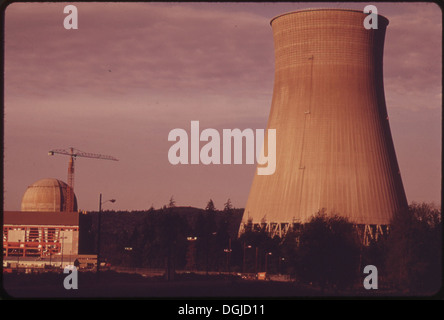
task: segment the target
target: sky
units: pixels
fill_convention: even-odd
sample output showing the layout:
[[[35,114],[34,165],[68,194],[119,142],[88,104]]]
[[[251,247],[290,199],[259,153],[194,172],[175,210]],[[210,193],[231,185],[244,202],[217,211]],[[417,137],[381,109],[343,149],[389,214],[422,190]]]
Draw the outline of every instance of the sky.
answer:
[[[115,156],[119,162],[78,157],[75,163],[75,191],[80,210],[98,210],[99,194],[103,194],[103,200],[116,199],[115,203],[105,202],[103,210],[143,210],[162,207],[173,197],[177,205],[204,208],[211,197],[219,210],[229,198],[237,209],[245,206],[256,165],[172,165],[168,159],[168,150],[174,144],[168,140],[168,133],[177,127],[190,131],[190,121],[198,120],[202,129],[265,129],[271,104],[274,74],[274,50],[270,20],[279,14],[306,8],[342,8],[362,10],[367,3],[304,3],[300,2],[270,3],[72,3],[78,9],[78,29],[64,29],[65,3],[12,3],[5,10],[4,113],[4,210],[20,210],[21,199],[28,186],[41,178],[55,178],[67,182],[68,157],[62,155],[48,156],[48,150],[73,147],[85,152]],[[389,19],[384,50],[384,83],[387,106],[395,148],[408,201],[441,204],[442,46],[442,12],[435,3],[401,3],[373,2],[379,13]]]

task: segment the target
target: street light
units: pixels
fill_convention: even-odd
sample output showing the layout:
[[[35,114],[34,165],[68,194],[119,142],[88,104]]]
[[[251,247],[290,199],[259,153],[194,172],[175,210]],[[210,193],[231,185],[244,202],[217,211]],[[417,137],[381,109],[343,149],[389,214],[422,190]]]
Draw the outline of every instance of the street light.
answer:
[[[209,252],[210,248],[213,238],[214,237],[218,234],[217,233],[215,230],[214,232],[208,233],[205,234],[205,240],[206,238],[205,245],[205,264],[206,274],[208,277],[209,271]]]
[[[102,205],[106,203],[106,202],[110,202],[113,203],[117,201],[114,199],[110,199],[103,202],[102,201],[102,194],[100,193],[99,201],[99,205],[98,224],[98,230],[97,249],[97,269],[96,274],[97,272],[97,277],[99,276],[100,266],[100,241],[101,235],[100,237],[101,231],[101,219]]]
[[[280,275],[282,270],[281,269],[281,264],[284,263],[285,259],[284,257],[280,257],[279,260],[279,273]]]
[[[17,259],[17,274],[19,269],[20,253],[20,245],[21,239],[18,239],[18,249],[17,254],[18,252]]]
[[[62,239],[61,254],[61,269],[63,269],[63,265],[64,251],[64,239],[66,239],[69,237],[65,236],[65,234],[63,231],[63,236],[59,238]]]
[[[271,257],[272,253],[273,252],[268,252],[267,254],[266,252],[265,259],[265,271],[267,274],[268,259],[269,254]]]
[[[126,254],[127,257],[131,258],[131,252],[132,254],[133,248],[134,247],[124,247],[124,251],[128,254]],[[127,261],[127,265],[129,268],[132,263],[130,265],[130,262],[132,262],[130,258],[130,260],[131,261]]]
[[[195,252],[196,248],[195,247],[195,242],[197,239],[197,237],[193,236],[188,236],[187,239],[187,241],[189,241],[188,251],[187,258],[187,269],[188,267],[190,272],[191,271],[194,269],[196,269]]]
[[[103,202],[102,201],[102,195],[100,192],[99,205],[99,212],[103,211],[102,210],[102,205],[106,203],[106,202],[110,202],[113,203],[117,201],[114,199],[110,199]]]
[[[229,274],[230,270],[229,265],[230,264],[229,259],[230,261],[230,254],[232,250],[227,248],[225,248],[224,251],[227,254],[226,259],[226,269]]]
[[[258,258],[259,248],[257,247],[255,247],[255,272],[257,275],[258,271]]]
[[[249,249],[253,247],[250,245],[246,245],[245,241],[244,243],[243,248],[243,266],[242,270],[244,274],[245,273],[246,261],[246,250],[247,248]]]
[[[232,249],[231,248],[231,238],[229,238],[228,248],[226,248],[225,247],[224,252],[227,253],[226,266],[228,274],[230,271],[230,261]]]

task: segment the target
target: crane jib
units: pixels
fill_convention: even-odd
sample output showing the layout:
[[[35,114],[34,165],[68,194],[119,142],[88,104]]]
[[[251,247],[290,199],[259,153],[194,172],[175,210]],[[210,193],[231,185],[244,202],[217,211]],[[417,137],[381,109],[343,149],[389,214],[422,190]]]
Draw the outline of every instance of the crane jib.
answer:
[[[118,161],[119,160],[112,156],[98,154],[82,152],[82,151],[74,149],[73,150],[72,152],[67,150],[60,149],[56,149],[48,152],[49,155],[59,154],[72,156],[75,157],[82,157],[100,159],[116,161]]]
[[[62,211],[69,212],[73,212],[75,209],[74,204],[75,200],[74,195],[74,160],[77,156],[82,157],[117,161],[119,160],[111,156],[98,154],[88,153],[72,148],[68,150],[62,149],[55,149],[48,152],[49,155],[59,154],[66,155],[70,156],[68,167],[68,184],[66,192],[66,203]]]

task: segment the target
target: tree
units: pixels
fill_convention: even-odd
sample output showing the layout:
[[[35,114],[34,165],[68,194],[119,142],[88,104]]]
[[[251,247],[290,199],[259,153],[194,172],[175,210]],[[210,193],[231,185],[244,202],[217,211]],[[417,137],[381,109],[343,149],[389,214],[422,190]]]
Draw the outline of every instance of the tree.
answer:
[[[286,233],[281,243],[280,247],[281,255],[285,259],[287,268],[285,269],[283,273],[288,273],[295,276],[296,270],[295,266],[297,262],[296,258],[296,254],[298,249],[299,239],[300,233],[299,235],[299,230],[292,229]]]
[[[233,207],[230,199],[228,199],[226,203],[224,205],[224,211],[227,212],[231,212],[233,209]]]
[[[210,199],[205,209],[206,211],[212,213],[216,211],[216,209],[214,203],[212,199]]]
[[[210,200],[205,213],[201,213],[197,215],[196,221],[194,225],[193,235],[197,236],[196,246],[197,266],[205,269],[205,271],[209,271],[210,265],[216,262],[216,258],[217,250],[215,246],[215,236],[217,233],[217,227],[215,217],[217,216],[214,214],[207,214],[211,209]],[[215,208],[213,207],[212,211],[215,212]]]
[[[176,207],[176,203],[173,197],[172,195],[169,201],[168,208],[174,208]]]
[[[270,273],[278,271],[275,261],[281,256],[280,251],[278,248],[280,240],[279,238],[271,238],[265,229],[257,230],[248,229],[240,236],[239,240],[242,250],[242,268],[247,272],[256,272],[266,271]],[[243,256],[245,253],[245,261]],[[269,255],[270,251],[272,255]]]
[[[387,241],[387,249],[386,264],[388,277],[395,287],[402,291],[413,293],[433,293],[438,291],[441,283],[442,235],[442,229],[441,212],[431,205],[424,203],[420,204],[412,203],[408,209],[402,210],[396,213],[391,223],[391,229]]]
[[[309,283],[313,283],[318,285],[323,289],[328,285],[336,289],[343,289],[352,285],[358,278],[358,273],[360,246],[357,234],[353,225],[347,219],[334,215],[329,217],[325,212],[320,212],[309,221],[302,229],[299,240],[299,246],[296,253],[296,261],[295,270],[300,279]]]

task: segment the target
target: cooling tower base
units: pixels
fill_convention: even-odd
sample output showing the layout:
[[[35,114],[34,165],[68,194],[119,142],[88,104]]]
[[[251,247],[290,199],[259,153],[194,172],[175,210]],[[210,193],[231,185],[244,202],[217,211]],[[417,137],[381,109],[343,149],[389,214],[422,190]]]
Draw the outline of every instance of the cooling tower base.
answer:
[[[265,233],[272,238],[276,237],[283,238],[287,233],[291,232],[295,232],[297,233],[303,231],[304,224],[298,223],[290,223],[264,222],[256,223],[250,222],[241,224],[239,236],[246,232],[250,231],[257,232],[261,231]],[[389,229],[389,225],[359,224],[353,225],[357,230],[358,235],[360,240],[363,245],[368,246],[371,242],[380,240],[388,235]]]

